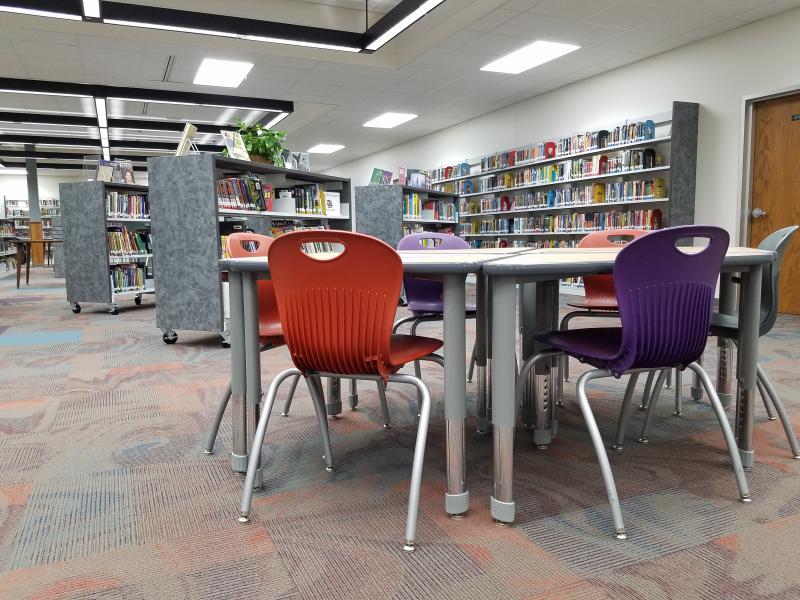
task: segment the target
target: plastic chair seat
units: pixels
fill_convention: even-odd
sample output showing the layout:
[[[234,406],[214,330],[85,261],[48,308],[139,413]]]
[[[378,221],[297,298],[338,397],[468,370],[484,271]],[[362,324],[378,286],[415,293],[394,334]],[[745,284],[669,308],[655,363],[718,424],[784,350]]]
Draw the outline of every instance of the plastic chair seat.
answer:
[[[444,310],[443,301],[415,300],[409,300],[408,305],[409,310],[417,317],[434,316],[443,316]],[[467,304],[465,307],[465,312],[470,316],[474,316],[476,312],[476,306],[473,304]]]
[[[622,327],[609,327],[607,328],[587,328],[555,331],[534,335],[535,339],[550,347],[562,350],[566,353],[595,366],[603,367],[610,361],[617,358],[622,343]]]
[[[395,334],[391,336],[390,348],[387,362],[392,365],[399,368],[410,362],[420,359],[434,352],[443,346],[443,342],[437,339],[421,336],[416,336]]]
[[[567,305],[574,308],[590,311],[616,311],[619,309],[615,298],[586,298],[584,301],[568,302]]]

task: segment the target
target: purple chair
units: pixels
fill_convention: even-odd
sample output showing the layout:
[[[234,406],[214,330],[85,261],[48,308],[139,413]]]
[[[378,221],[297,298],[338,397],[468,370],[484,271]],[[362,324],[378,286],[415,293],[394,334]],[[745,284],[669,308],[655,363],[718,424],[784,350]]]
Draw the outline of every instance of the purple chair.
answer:
[[[444,309],[443,292],[443,286],[442,282],[409,277],[405,277],[403,281],[407,305],[412,314],[395,322],[392,331],[396,335],[398,328],[407,323],[411,323],[411,335],[416,335],[416,330],[421,323],[443,320]],[[434,232],[423,232],[408,235],[401,239],[397,246],[398,251],[470,250],[470,246],[467,242],[454,235]],[[476,318],[476,307],[472,305],[466,305],[465,309],[467,318]],[[414,361],[415,377],[420,377],[421,373],[419,361]],[[467,379],[471,380],[472,365],[475,359],[475,347],[470,363],[470,375]]]
[[[631,374],[674,368],[682,370],[688,368],[698,375],[709,397],[725,437],[742,502],[750,502],[750,495],[736,444],[723,407],[707,374],[697,362],[704,349],[711,319],[715,286],[729,242],[728,233],[723,229],[707,226],[685,226],[660,230],[631,242],[620,251],[614,264],[614,282],[622,327],[585,328],[539,334],[534,338],[551,348],[529,359],[520,371],[517,388],[517,405],[521,402],[528,373],[538,360],[565,354],[596,367],[578,378],[576,395],[597,455],[611,508],[616,539],[626,539],[625,531],[613,476],[604,445],[586,394],[586,384],[593,379]],[[705,238],[709,245],[700,252],[686,253],[675,244],[689,238]],[[629,387],[622,404],[617,432],[623,431],[633,394]],[[667,376],[663,370],[660,378]]]

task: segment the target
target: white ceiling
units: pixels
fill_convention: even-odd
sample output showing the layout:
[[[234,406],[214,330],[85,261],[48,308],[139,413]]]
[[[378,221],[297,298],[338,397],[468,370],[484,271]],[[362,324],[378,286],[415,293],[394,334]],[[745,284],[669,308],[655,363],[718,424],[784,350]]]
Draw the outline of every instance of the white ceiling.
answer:
[[[3,14],[0,30],[0,76],[244,95],[295,101],[296,112],[279,125],[288,132],[289,147],[303,151],[318,143],[343,143],[347,148],[332,155],[312,155],[312,169],[320,170],[361,157],[613,68],[800,6],[799,0],[475,0],[449,0],[374,55],[363,55],[63,20]],[[577,44],[582,49],[518,76],[481,72],[481,66],[538,38]],[[255,68],[237,90],[192,85],[195,72],[203,57],[253,61]],[[360,0],[280,0],[282,6],[355,12],[364,3]],[[385,111],[417,113],[419,118],[392,130],[362,128],[362,123]],[[76,100],[40,96],[25,105],[42,110],[91,111]],[[190,117],[179,107],[147,107],[149,116]],[[240,14],[247,7],[273,5],[262,0],[228,0],[233,14]],[[139,103],[121,103],[110,110],[140,117],[144,107]],[[206,9],[210,2],[169,1],[172,8]],[[213,122],[222,117],[223,109],[207,109],[193,117]],[[13,109],[13,94],[0,94],[0,107]],[[397,2],[369,2],[377,12],[384,12]],[[174,57],[172,70],[163,81],[169,56]],[[0,133],[10,127],[0,123]]]

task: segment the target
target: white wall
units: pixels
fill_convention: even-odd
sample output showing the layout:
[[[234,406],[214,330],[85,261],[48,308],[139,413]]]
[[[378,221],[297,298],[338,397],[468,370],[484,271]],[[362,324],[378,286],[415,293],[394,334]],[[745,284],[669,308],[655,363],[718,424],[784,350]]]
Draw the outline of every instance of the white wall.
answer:
[[[0,200],[4,197],[16,200],[22,199],[24,200],[28,199],[27,182],[26,175],[21,173],[17,174],[4,174],[0,173]],[[71,172],[67,175],[65,171],[65,175],[39,175],[38,179],[39,193],[40,199],[44,199],[59,198],[59,183],[64,182],[73,182],[81,180],[77,172]]]
[[[700,103],[696,199],[696,222],[723,226],[734,236],[738,235],[740,207],[738,192],[743,97],[762,94],[792,86],[800,87],[800,9],[796,9],[638,62],[553,91],[365,158],[331,169],[330,173],[351,178],[353,185],[367,185],[374,166],[397,172],[398,165],[413,168],[432,168],[557,135],[605,126],[627,118],[642,117],[669,111],[673,99]]]

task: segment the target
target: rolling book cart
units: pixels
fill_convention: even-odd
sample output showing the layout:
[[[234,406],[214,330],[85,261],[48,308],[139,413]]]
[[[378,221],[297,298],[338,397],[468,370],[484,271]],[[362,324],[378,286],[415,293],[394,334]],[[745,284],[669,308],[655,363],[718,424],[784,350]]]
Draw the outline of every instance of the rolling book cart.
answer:
[[[228,344],[226,316],[225,283],[217,262],[223,257],[223,238],[231,232],[246,230],[267,235],[276,235],[297,228],[324,228],[350,230],[350,180],[210,154],[197,154],[180,157],[155,157],[148,159],[149,188],[152,205],[154,252],[157,258],[155,277],[157,326],[162,330],[164,343],[175,343],[178,338],[176,330],[219,332],[224,346]],[[323,191],[332,207],[319,203]]]
[[[67,298],[74,313],[82,312],[81,302],[107,304],[111,314],[119,314],[118,302],[131,297],[136,305],[141,304],[142,294],[154,294],[152,271],[153,257],[150,235],[150,218],[147,186],[88,181],[60,184],[62,217],[63,253]]]
[[[396,249],[398,243],[405,235],[427,231],[458,234],[459,198],[456,193],[432,189],[426,189],[400,185],[371,185],[355,187],[355,223],[356,231],[377,237]]]

